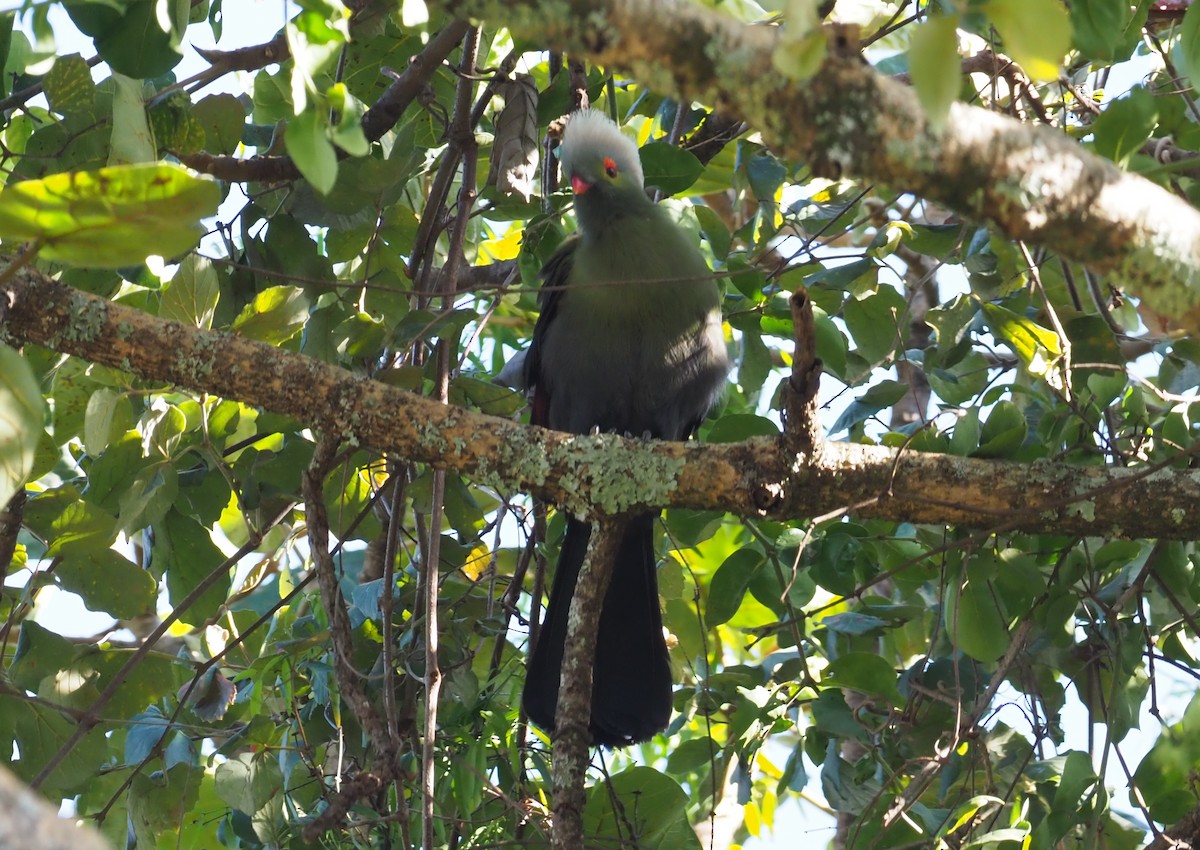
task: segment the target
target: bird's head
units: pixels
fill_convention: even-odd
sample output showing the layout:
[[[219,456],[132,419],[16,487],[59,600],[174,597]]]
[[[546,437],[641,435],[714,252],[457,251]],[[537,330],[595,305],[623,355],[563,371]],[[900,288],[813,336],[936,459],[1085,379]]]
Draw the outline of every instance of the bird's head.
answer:
[[[585,231],[591,222],[597,222],[636,209],[639,204],[650,203],[644,192],[643,173],[636,144],[621,133],[616,124],[601,112],[593,110],[581,110],[572,116],[565,129],[560,154],[562,172],[569,182],[576,199],[576,212]]]

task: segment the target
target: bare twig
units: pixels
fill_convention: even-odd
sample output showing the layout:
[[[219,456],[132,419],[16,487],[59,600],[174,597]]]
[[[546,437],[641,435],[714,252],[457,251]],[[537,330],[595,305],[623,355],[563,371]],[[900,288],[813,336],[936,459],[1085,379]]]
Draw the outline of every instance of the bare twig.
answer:
[[[466,22],[455,21],[439,32],[422,51],[410,61],[409,67],[384,93],[364,115],[362,121],[363,131],[369,141],[376,141],[393,127],[415,97],[421,91],[469,26]],[[180,154],[180,161],[198,171],[232,182],[284,182],[299,179],[301,174],[289,156],[263,156],[244,158],[204,153]],[[243,57],[238,50],[223,55],[231,62],[261,61],[271,53],[277,39],[267,44],[245,49],[248,53]]]

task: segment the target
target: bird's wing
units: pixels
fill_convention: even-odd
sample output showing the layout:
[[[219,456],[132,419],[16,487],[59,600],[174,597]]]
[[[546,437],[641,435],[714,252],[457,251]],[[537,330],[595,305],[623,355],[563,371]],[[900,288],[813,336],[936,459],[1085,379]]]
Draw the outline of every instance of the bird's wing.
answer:
[[[545,263],[540,273],[542,289],[538,296],[540,312],[524,364],[525,387],[532,391],[533,397],[531,420],[533,424],[546,426],[549,407],[549,396],[539,379],[541,372],[541,349],[546,331],[554,320],[558,305],[564,295],[573,264],[578,237],[573,235],[567,238]]]

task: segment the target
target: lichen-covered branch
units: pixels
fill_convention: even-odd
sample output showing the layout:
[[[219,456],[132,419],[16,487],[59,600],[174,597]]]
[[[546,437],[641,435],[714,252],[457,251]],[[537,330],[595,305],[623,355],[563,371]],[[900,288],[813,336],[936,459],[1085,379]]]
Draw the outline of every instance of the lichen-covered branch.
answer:
[[[571,850],[583,846],[583,812],[586,800],[584,780],[588,766],[591,740],[590,723],[592,680],[598,624],[618,548],[628,522],[626,516],[598,522],[589,538],[587,554],[579,574],[571,603],[563,655],[561,681],[555,713],[554,754],[554,824],[551,847],[555,850]]]
[[[459,471],[502,492],[525,490],[576,513],[604,515],[674,506],[780,518],[821,515],[852,505],[857,517],[1082,535],[1120,535],[1135,531],[1141,537],[1193,540],[1200,525],[1200,469],[1079,467],[1053,462],[1026,464],[920,453],[871,445],[824,443],[818,457],[787,452],[779,440],[764,438],[719,445],[655,442],[608,435],[585,436],[565,434],[443,405],[322,362],[236,335],[188,327],[73,289],[27,267],[17,271],[0,292],[7,309],[0,317],[0,340],[16,344],[33,343],[133,373],[146,380],[207,392],[284,414],[334,435],[417,461]]]
[[[747,26],[712,9],[682,0],[445,0],[438,5],[454,14],[482,18],[550,48],[585,54],[601,64],[627,71],[642,84],[665,93],[680,92],[751,124],[781,153],[825,176],[853,175],[940,202],[966,216],[990,224],[1009,237],[1046,245],[1065,257],[1112,276],[1112,281],[1141,297],[1157,312],[1175,317],[1187,328],[1200,331],[1200,214],[1177,196],[1088,152],[1064,134],[1046,127],[1027,125],[980,108],[956,104],[940,135],[930,128],[912,90],[871,70],[854,51],[833,49],[818,74],[800,83],[771,69],[770,58],[779,46],[780,29],[768,25]]]

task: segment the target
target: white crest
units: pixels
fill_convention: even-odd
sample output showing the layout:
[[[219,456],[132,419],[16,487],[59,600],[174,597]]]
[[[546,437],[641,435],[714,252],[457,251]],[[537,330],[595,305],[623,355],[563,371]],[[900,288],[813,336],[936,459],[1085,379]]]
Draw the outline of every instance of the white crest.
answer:
[[[612,158],[620,171],[633,177],[639,187],[645,182],[636,143],[622,133],[615,123],[601,111],[589,109],[575,112],[568,122],[564,132],[560,159],[564,171],[569,172],[573,163],[581,163],[591,160],[601,160],[605,157]]]

